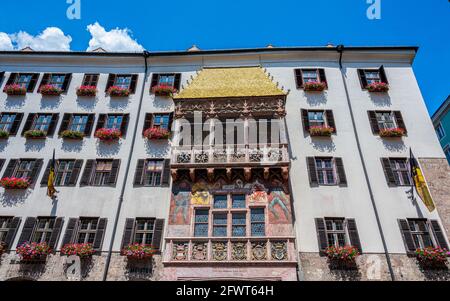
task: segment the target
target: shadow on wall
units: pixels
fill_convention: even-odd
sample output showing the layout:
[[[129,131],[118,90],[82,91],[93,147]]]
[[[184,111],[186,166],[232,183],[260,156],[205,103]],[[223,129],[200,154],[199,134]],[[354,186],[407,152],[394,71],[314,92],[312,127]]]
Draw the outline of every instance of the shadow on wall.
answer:
[[[22,108],[25,104],[26,95],[22,96],[8,96],[5,101],[5,108],[8,109],[18,109]]]
[[[382,141],[384,147],[388,150],[392,152],[404,152],[407,148],[402,139],[400,138],[380,138]]]
[[[79,107],[80,107],[84,110],[89,111],[93,111],[95,108],[98,101],[98,98],[96,97],[78,97],[76,100],[77,103]]]
[[[38,152],[42,150],[45,146],[46,142],[46,139],[26,139],[25,146],[25,151],[28,152]]]
[[[331,137],[311,137],[311,143],[310,143],[313,147],[315,149],[322,152],[331,152],[336,150],[336,147]]]
[[[430,281],[449,281],[450,279],[450,272],[448,268],[449,267],[443,267],[438,269],[426,268],[422,267],[418,263],[420,271],[424,274],[425,280]]]
[[[114,111],[122,111],[126,109],[127,109],[128,105],[130,102],[129,98],[127,97],[112,97],[114,98],[110,98],[109,105],[109,109],[113,110]]]
[[[107,142],[97,141],[97,155],[100,157],[104,157],[108,158],[113,156],[117,154],[120,150],[121,144],[122,144],[122,140],[118,140],[120,141],[112,142]]]
[[[1,203],[3,207],[14,207],[20,204],[23,204],[28,197],[31,193],[31,191],[29,190],[4,190],[4,191],[0,196],[0,203]]]
[[[371,100],[375,106],[380,107],[386,107],[391,105],[392,104],[391,99],[388,93],[384,92],[366,92],[368,93]]]
[[[155,140],[151,141],[146,139],[145,143],[146,153],[152,157],[157,158],[165,158],[170,152],[170,145],[169,140]]]
[[[85,143],[84,140],[71,140],[63,139],[62,145],[61,149],[65,152],[77,152],[77,153],[81,152],[84,144]]]
[[[9,144],[9,140],[0,140],[0,152],[4,151],[5,149]]]
[[[171,99],[171,98],[166,97],[154,96],[153,106],[156,108],[166,112],[173,111],[173,102]]]
[[[50,110],[58,108],[61,102],[62,102],[62,98],[57,96],[42,96],[41,102],[40,105],[40,109],[45,110]]]
[[[326,92],[304,92],[304,94],[306,98],[307,103],[311,106],[318,106],[326,104],[327,102]]]

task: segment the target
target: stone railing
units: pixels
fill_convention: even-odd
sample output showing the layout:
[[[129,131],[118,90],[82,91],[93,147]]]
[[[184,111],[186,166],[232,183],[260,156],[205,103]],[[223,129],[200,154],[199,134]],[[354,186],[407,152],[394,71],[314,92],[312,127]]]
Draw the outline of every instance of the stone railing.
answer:
[[[186,146],[180,147],[173,147],[172,154],[172,166],[183,165],[213,165],[260,164],[265,164],[269,165],[289,162],[289,157],[287,144],[278,144],[274,145],[231,145],[203,147],[197,147],[187,148]]]
[[[277,262],[281,263],[296,262],[294,241],[294,237],[260,238],[253,237],[251,238],[197,238],[182,239],[184,238],[166,238],[166,244],[165,263],[178,263],[201,262],[207,263],[236,262],[245,262],[258,263]]]

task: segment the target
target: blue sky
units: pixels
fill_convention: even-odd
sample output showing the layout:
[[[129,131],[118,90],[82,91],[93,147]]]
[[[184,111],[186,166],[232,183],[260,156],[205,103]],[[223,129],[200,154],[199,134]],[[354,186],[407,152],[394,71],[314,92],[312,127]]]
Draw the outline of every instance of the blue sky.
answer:
[[[58,27],[62,32],[63,43],[56,37],[52,45],[65,45],[72,50],[87,50],[90,40],[95,45],[123,42],[128,43],[127,37],[137,50],[141,46],[150,51],[163,50],[184,50],[194,44],[203,49],[262,47],[270,43],[276,46],[322,46],[329,42],[334,44],[379,46],[384,45],[418,45],[420,49],[414,64],[416,75],[430,113],[434,112],[450,93],[450,2],[446,0],[381,0],[381,20],[369,20],[366,15],[367,0],[308,0],[248,1],[216,0],[209,1],[197,0],[146,1],[132,0],[121,1],[109,0],[81,0],[81,20],[69,20],[65,14],[69,4],[64,0],[48,0],[44,1],[16,0],[2,2],[2,17],[0,21],[0,32],[10,36],[21,31],[28,33],[21,41],[29,41],[49,27]],[[108,35],[109,31],[116,28],[130,30],[116,32],[122,39],[116,39],[114,35]],[[37,40],[46,47],[45,41],[47,34]],[[91,27],[91,33],[86,28],[97,21],[99,26]]]

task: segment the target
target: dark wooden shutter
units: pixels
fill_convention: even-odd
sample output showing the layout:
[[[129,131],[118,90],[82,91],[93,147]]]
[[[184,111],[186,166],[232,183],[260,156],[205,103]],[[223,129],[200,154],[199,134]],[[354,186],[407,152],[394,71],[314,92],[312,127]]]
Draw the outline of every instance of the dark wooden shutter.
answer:
[[[310,132],[309,131],[310,127],[309,122],[308,110],[302,109],[301,111],[303,124],[303,128],[305,132],[305,134]]]
[[[164,166],[162,178],[162,185],[166,186],[169,185],[170,179],[170,159],[164,159]]]
[[[148,112],[145,116],[143,131],[143,133],[152,126],[153,120],[153,114],[149,113]]]
[[[101,114],[100,113],[99,118],[97,122],[96,131],[99,129],[104,127],[106,122],[107,114]]]
[[[130,93],[133,94],[136,92],[136,91],[138,76],[137,74],[133,74],[132,76],[131,74],[130,89]]]
[[[62,87],[61,87],[64,92],[67,92],[68,88],[69,87],[72,76],[72,74],[71,73],[67,73],[66,75],[65,73],[64,81],[62,85]]]
[[[89,114],[88,117],[84,132],[84,133],[86,137],[90,137],[92,132],[93,125],[95,121],[95,114]]]
[[[325,74],[325,69],[321,68],[319,70],[318,68],[319,78],[321,83],[325,83],[327,87],[327,82]]]
[[[129,114],[124,114],[123,116],[120,130],[121,130],[122,137],[125,137],[127,132],[129,120]]]
[[[323,218],[315,218],[315,220],[317,235],[319,248],[319,252],[323,255],[325,251],[328,247],[328,242],[325,224],[325,222]]]
[[[87,160],[86,163],[82,177],[80,182],[80,186],[88,186],[91,184],[90,182],[93,171],[93,170],[95,167],[96,160]]]
[[[113,160],[112,164],[112,168],[108,178],[107,184],[110,186],[115,186],[116,184],[120,166],[120,159],[116,159],[118,160]]]
[[[327,120],[328,126],[334,128],[334,132],[336,135],[337,131],[335,123],[334,115],[332,110],[326,110],[325,113]]]
[[[347,183],[347,181],[344,167],[342,158],[335,158],[336,169],[337,171],[339,183],[341,185],[346,185]]]
[[[161,242],[163,233],[164,225],[164,219],[156,219],[155,223],[155,227],[152,241],[152,245],[158,253],[160,251],[161,247]]]
[[[135,219],[131,218],[127,218],[125,224],[124,232],[123,235],[122,240],[121,249],[123,249],[128,245],[132,243],[133,242],[131,242],[135,226]]]
[[[174,119],[174,114],[173,112],[169,114],[169,121],[168,130],[172,131],[173,130],[172,127]]]
[[[299,89],[303,87],[303,79],[301,69],[296,69],[294,70],[296,85],[297,89]]]
[[[387,182],[389,186],[397,186],[397,184],[395,180],[394,173],[393,173],[389,158],[381,158],[381,160],[383,168],[386,178]]]
[[[158,81],[159,75],[155,73],[152,74],[151,84],[150,91],[151,91],[154,86],[158,85]]]
[[[19,217],[16,217],[12,218],[12,219],[6,235],[5,238],[4,242],[7,250],[10,250],[15,237],[19,227],[21,220],[21,218]]]
[[[51,167],[52,160],[50,158],[47,165],[42,178],[40,183],[41,187],[44,187],[48,185],[48,179],[50,171],[50,167]]]
[[[367,111],[368,115],[371,126],[371,127],[373,134],[374,134],[378,135],[380,131],[377,116],[375,111]]]
[[[11,159],[8,164],[4,173],[3,174],[3,178],[8,177],[12,177],[13,174],[16,167],[19,162],[19,160],[15,159]]]
[[[109,74],[107,84],[105,90],[106,93],[110,87],[114,85],[116,77],[116,74]]]
[[[27,92],[32,92],[30,93],[34,92],[35,87],[39,78],[40,73],[35,73],[33,74],[32,75],[32,76],[27,88]]]
[[[60,234],[62,229],[64,218],[60,217],[62,218],[56,218],[55,221],[54,225],[50,238],[49,242],[49,246],[52,250],[56,250],[56,249],[58,246],[58,242]]]
[[[5,91],[6,86],[14,84],[14,82],[15,82],[18,75],[18,73],[11,73],[6,83],[3,91],[5,92],[6,90]]]
[[[348,219],[346,220],[347,224],[347,228],[349,236],[350,242],[350,244],[358,249],[360,253],[362,253],[362,249],[358,232],[356,224],[355,219]]]
[[[142,184],[143,173],[145,162],[145,160],[141,159],[139,159],[137,165],[134,178],[134,185],[137,186],[141,186]]]
[[[50,137],[53,136],[54,133],[59,119],[59,114],[57,113],[53,114],[52,113],[52,118],[48,128],[47,135],[48,136]]]
[[[67,113],[63,115],[63,117],[62,122],[58,132],[58,135],[61,135],[61,133],[67,130],[69,126],[70,122],[72,118],[73,114],[67,114]]]
[[[37,219],[33,217],[27,217],[25,221],[17,246],[20,246],[26,242],[30,242]]]
[[[6,161],[6,159],[0,159],[0,171],[2,169],[4,164]]]
[[[33,113],[30,113],[27,118],[23,129],[22,132],[22,136],[24,136],[24,133],[29,130],[30,130],[33,124],[35,118],[37,114]]]
[[[430,220],[431,227],[434,234],[435,239],[439,246],[439,247],[444,249],[449,250],[448,245],[446,241],[444,233],[441,228],[438,221],[436,220]]]
[[[5,72],[3,71],[4,72],[0,72],[0,84],[1,86],[2,82]]]
[[[73,242],[74,236],[78,223],[78,219],[76,218],[69,218],[69,219],[63,239],[62,246],[62,247]]]
[[[316,166],[315,158],[313,157],[307,157],[306,160],[307,160],[307,164],[309,175],[310,184],[313,185],[318,185],[318,180]]]
[[[409,222],[405,219],[400,219],[398,220],[403,239],[405,244],[406,250],[408,255],[413,255],[416,249],[416,246],[412,236],[411,233],[408,223]]]
[[[93,248],[98,251],[101,251],[103,241],[104,237],[105,230],[107,225],[107,219],[105,218],[100,218],[98,223],[96,232],[93,245]]]
[[[11,136],[15,136],[17,133],[23,118],[24,114],[22,113],[15,113],[15,117],[12,125],[10,129],[9,134]]]
[[[39,86],[39,89],[43,86],[48,84],[49,83],[51,74],[47,73],[44,74]]]
[[[379,72],[380,78],[383,83],[389,84],[387,78],[384,66],[382,65],[379,70]]]
[[[74,166],[68,182],[67,185],[68,186],[72,187],[76,186],[79,175],[83,164],[83,160],[75,160]]]
[[[32,186],[36,181],[38,177],[43,164],[43,159],[36,159],[34,163],[33,167],[30,174],[29,181]]]
[[[176,73],[174,76],[174,88],[177,89],[178,92],[180,89],[181,78],[181,74],[180,73]]]
[[[397,126],[405,131],[405,135],[407,132],[407,131],[402,115],[400,111],[395,111],[393,112],[396,120]]]
[[[366,89],[368,84],[367,81],[365,73],[363,69],[358,69],[358,72],[361,85],[362,89]]]

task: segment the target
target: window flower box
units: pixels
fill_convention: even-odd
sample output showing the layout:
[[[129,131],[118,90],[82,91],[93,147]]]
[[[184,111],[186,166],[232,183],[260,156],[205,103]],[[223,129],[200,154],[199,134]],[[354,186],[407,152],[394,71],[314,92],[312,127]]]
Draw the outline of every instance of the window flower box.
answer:
[[[120,130],[116,129],[99,128],[95,133],[95,137],[102,141],[112,141],[120,139],[121,135],[122,135]]]
[[[88,243],[82,243],[78,244],[67,244],[62,247],[61,252],[62,255],[70,256],[74,255],[80,257],[81,259],[90,258],[91,258],[94,253],[95,255],[95,251],[92,244]]]
[[[111,86],[108,90],[107,92],[110,97],[128,97],[130,94],[130,89],[116,86]]]
[[[372,83],[367,86],[367,90],[370,92],[387,92],[389,89],[389,87],[387,83],[379,82],[376,82]]]
[[[121,252],[122,256],[126,256],[129,260],[143,260],[152,258],[155,252],[155,250],[152,246],[143,244],[139,244],[138,243],[134,244],[130,244],[125,247]]]
[[[172,97],[173,95],[174,94],[178,92],[177,89],[172,86],[168,85],[164,85],[160,84],[155,86],[151,89],[151,92],[155,94],[155,95],[162,96]]]
[[[168,139],[170,136],[170,132],[163,128],[153,127],[144,131],[144,137],[148,139],[149,140],[155,140]]]
[[[79,87],[78,87],[76,92],[77,96],[83,97],[91,97],[96,96],[97,90],[96,86],[81,86]]]
[[[62,89],[54,85],[45,85],[41,87],[40,86],[39,93],[41,93],[42,95],[51,96],[58,96],[62,94]]]
[[[357,248],[352,246],[337,247],[333,246],[332,247],[328,247],[325,251],[325,253],[331,263],[339,267],[351,267],[355,265],[356,263],[356,259],[360,254]]]
[[[8,139],[9,137],[9,132],[4,130],[0,130],[0,139]]]
[[[4,90],[7,95],[14,96],[25,95],[27,91],[26,88],[26,87],[16,84],[12,84],[10,85],[6,85],[4,89]]]
[[[61,137],[64,139],[77,140],[82,140],[84,137],[84,133],[79,131],[67,130],[66,130],[61,133]]]
[[[448,262],[447,258],[450,254],[447,250],[438,247],[434,248],[433,247],[429,247],[424,249],[418,249],[415,251],[415,255],[420,265],[425,268],[437,268],[437,269],[446,267]]]
[[[384,129],[380,130],[380,134],[379,132],[380,137],[401,137],[405,135],[405,133],[404,129],[400,128],[391,128],[389,129]]]
[[[311,126],[309,130],[311,136],[315,136],[330,137],[334,132],[335,131],[333,127],[325,126]]]
[[[21,258],[22,261],[36,261],[45,260],[47,256],[51,253],[51,248],[45,242],[41,243],[31,243],[25,242],[25,243],[18,247],[17,246],[16,252]]]
[[[303,88],[306,91],[322,91],[326,88],[326,84],[322,82],[315,81],[312,81],[304,83]]]
[[[25,178],[5,177],[0,180],[0,184],[3,188],[8,189],[27,189],[30,185],[29,181]]]
[[[47,134],[45,131],[39,130],[29,130],[24,133],[24,137],[28,139],[38,139],[45,138]]]

